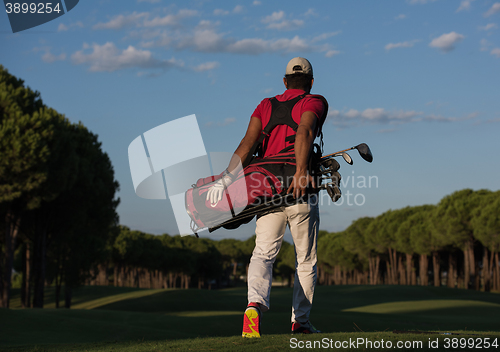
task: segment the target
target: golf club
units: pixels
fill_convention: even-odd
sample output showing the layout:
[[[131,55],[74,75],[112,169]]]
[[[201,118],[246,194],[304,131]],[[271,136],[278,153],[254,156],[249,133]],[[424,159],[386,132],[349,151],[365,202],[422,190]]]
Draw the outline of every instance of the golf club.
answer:
[[[359,145],[327,155],[322,157],[323,159],[328,157],[341,155],[345,152],[353,149],[357,149],[361,157],[366,161],[371,163],[373,160],[373,156],[369,147],[366,143],[361,143]],[[345,158],[344,156],[344,159],[348,162]]]

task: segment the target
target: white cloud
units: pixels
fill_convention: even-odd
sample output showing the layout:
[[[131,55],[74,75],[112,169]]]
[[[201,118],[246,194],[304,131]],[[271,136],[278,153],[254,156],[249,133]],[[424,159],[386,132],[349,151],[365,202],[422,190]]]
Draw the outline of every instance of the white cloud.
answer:
[[[227,126],[236,122],[236,118],[227,118],[222,121],[222,122],[220,121],[216,123],[212,121],[205,123],[205,127],[212,127],[215,125],[219,127],[222,127]]]
[[[483,51],[488,51],[490,46],[494,45],[487,40],[486,39],[482,39],[480,42],[481,48],[480,50]]]
[[[46,48],[45,51],[44,55],[42,55],[42,61],[46,62],[47,63],[52,63],[56,61],[62,61],[66,59],[66,54],[64,53],[59,54],[61,55],[56,56],[51,53],[49,48]]]
[[[488,25],[478,27],[479,30],[487,31],[489,30],[498,28],[498,26],[494,23],[491,23],[487,24]]]
[[[436,1],[438,0],[407,0],[407,2],[413,5],[414,4],[424,4]]]
[[[184,66],[184,64],[174,59],[166,60],[158,60],[153,57],[151,52],[147,50],[141,50],[131,46],[126,49],[121,51],[110,41],[103,45],[94,44],[91,46],[84,44],[83,49],[74,53],[71,57],[73,63],[77,65],[90,65],[89,71],[98,72],[103,71],[112,72],[118,70],[136,67],[145,68],[167,69],[175,67],[179,68]],[[93,49],[89,54],[84,52],[88,49]]]
[[[312,49],[306,41],[297,36],[291,39],[284,38],[273,40],[266,40],[258,38],[242,39],[231,44],[226,48],[230,52],[245,54],[261,54],[265,52],[301,52],[312,51]]]
[[[44,53],[41,58],[44,62],[48,63],[52,63],[56,61],[62,61],[66,59],[66,55],[65,53],[61,53],[61,54],[56,56],[51,53],[51,48],[47,46],[43,46],[45,47],[36,47],[32,50],[36,53],[42,52]]]
[[[213,12],[214,15],[219,16],[228,15],[229,13],[229,11],[221,9],[215,9]]]
[[[70,29],[78,28],[82,28],[84,27],[82,22],[81,21],[77,21],[77,22],[68,25],[62,24],[64,23],[59,24],[58,29],[59,32],[63,31],[67,31]]]
[[[233,9],[233,13],[237,13],[238,14],[243,12],[244,11],[244,7],[240,5],[238,5]]]
[[[140,13],[134,12],[132,14],[127,16],[121,15],[114,16],[112,19],[105,23],[99,23],[93,26],[93,29],[120,29],[126,27],[135,26],[139,26],[141,22],[144,18],[147,18],[149,14],[145,12]]]
[[[272,14],[265,17],[260,21],[265,24],[279,21],[284,19],[285,18],[285,14],[284,11],[280,10],[282,11],[273,12]]]
[[[317,12],[312,8],[308,9],[304,14],[304,16],[308,17],[313,16],[318,16]]]
[[[490,54],[496,56],[498,58],[500,58],[500,48],[493,48],[495,49],[491,50]]]
[[[207,63],[203,63],[193,68],[195,71],[200,72],[212,70],[218,67],[220,63],[216,62],[205,62]]]
[[[423,112],[409,111],[392,111],[394,112],[387,111],[383,108],[368,108],[363,111],[359,111],[355,109],[351,109],[345,112],[341,112],[336,109],[328,114],[332,119],[333,124],[342,127],[347,127],[366,124],[383,124],[387,123],[392,124],[406,123],[414,121],[418,117],[422,116]]]
[[[137,0],[138,4],[139,3],[145,2],[153,4],[156,3],[158,3],[162,0]]]
[[[207,23],[196,27],[192,33],[187,33],[176,41],[176,49],[189,49],[200,52],[225,52],[241,54],[256,55],[268,52],[301,52],[324,51],[324,49],[310,45],[306,40],[297,36],[290,38],[281,38],[268,40],[259,38],[247,38],[243,39],[227,38],[216,30],[215,26]]]
[[[287,19],[284,11],[277,11],[268,16],[264,17],[261,21],[262,23],[267,24],[266,28],[270,29],[285,30],[293,30],[303,26],[304,22],[303,20],[293,19]]]
[[[437,48],[443,51],[444,52],[449,52],[451,51],[455,48],[455,44],[461,41],[465,38],[464,36],[455,32],[449,32],[451,33],[444,34],[437,38],[433,39],[429,45],[431,47]]]
[[[326,57],[330,58],[339,54],[340,54],[340,51],[334,50],[329,50],[325,53],[325,57]]]
[[[146,27],[169,26],[178,26],[181,20],[186,18],[195,16],[199,13],[195,10],[181,9],[176,15],[170,14],[163,17],[156,17],[151,20],[145,20],[143,25]]]
[[[396,43],[390,43],[385,46],[385,49],[389,51],[390,50],[396,48],[404,48],[413,47],[415,43],[419,42],[421,40],[411,40],[413,41],[408,41]]]
[[[254,0],[253,3],[254,6],[261,5],[262,4],[261,1],[257,0]]]
[[[235,122],[236,122],[236,118],[227,118],[219,125],[222,126],[226,126]]]
[[[215,29],[209,28],[205,28],[201,27],[196,29],[192,35],[188,35],[179,42],[177,46],[179,49],[190,48],[194,49],[195,51],[206,52],[223,52],[227,46],[227,41],[223,37],[223,35],[219,34]]]
[[[301,20],[294,19],[292,20],[285,20],[281,22],[276,23],[272,23],[267,26],[268,29],[287,30],[293,30],[298,28],[299,27],[303,26],[304,22],[305,21]]]
[[[42,56],[42,60],[47,63],[51,63],[57,61],[61,61],[66,59],[66,54],[63,53],[58,56],[56,56],[50,53],[51,52],[47,52]]]
[[[469,11],[470,9],[471,2],[475,0],[462,0],[459,7],[456,11],[457,12],[463,11],[465,10]]]
[[[406,18],[407,16],[404,14],[400,14],[394,18],[396,19],[394,20],[401,20]]]
[[[500,12],[500,2],[497,2],[492,5],[492,6],[485,14],[484,12],[484,17],[488,17],[498,12]]]
[[[328,58],[339,53],[327,44],[315,45],[316,42],[338,34],[339,32],[326,33],[312,39],[295,36],[291,38],[276,38],[272,39],[252,38],[243,38],[243,39],[228,37],[226,33],[219,32],[217,28],[220,22],[201,21],[196,27],[187,31],[171,30],[170,28],[162,29],[158,29],[142,28],[129,33],[130,37],[143,39],[140,44],[142,48],[163,47],[168,47],[179,50],[191,50],[196,52],[219,53],[232,53],[248,55],[258,55],[264,53],[317,52],[326,53]]]
[[[478,113],[474,113],[461,117],[444,117],[440,115],[433,115],[435,114],[425,115],[423,112],[398,110],[394,111],[388,111],[383,108],[368,108],[363,111],[359,111],[355,109],[351,109],[347,111],[341,112],[338,110],[331,111],[328,115],[330,117],[333,124],[341,128],[351,127],[360,125],[379,124],[397,125],[422,121],[435,122],[454,122],[472,119],[478,116]]]
[[[108,22],[95,24],[92,28],[97,30],[100,29],[113,29],[118,30],[127,27],[145,27],[168,26],[176,26],[180,24],[180,21],[186,18],[195,16],[199,13],[194,10],[184,9],[180,9],[177,14],[170,14],[163,17],[157,16],[153,19],[149,19],[151,13],[145,12],[140,13],[134,12],[129,15],[118,15],[111,18]]]
[[[313,43],[320,41],[322,41],[334,36],[341,34],[342,32],[340,29],[339,31],[333,32],[324,33],[313,38],[311,41]]]

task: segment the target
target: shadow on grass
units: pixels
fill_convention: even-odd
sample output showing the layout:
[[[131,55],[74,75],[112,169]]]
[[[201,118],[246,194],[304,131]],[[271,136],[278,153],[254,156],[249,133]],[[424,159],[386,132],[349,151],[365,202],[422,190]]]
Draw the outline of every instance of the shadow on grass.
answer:
[[[82,343],[106,341],[151,340],[151,341],[181,339],[197,337],[236,336],[241,335],[242,313],[246,305],[246,288],[237,288],[214,291],[200,290],[147,290],[106,287],[85,287],[75,292],[75,306],[86,307],[87,309],[0,310],[1,346],[65,343]],[[404,330],[455,330],[460,329],[490,331],[500,331],[500,295],[473,291],[428,287],[392,286],[322,286],[317,287],[311,319],[316,326],[326,332],[381,331]],[[292,289],[275,287],[272,292],[271,300],[272,309],[263,316],[262,327],[265,334],[287,334],[290,330],[290,310],[292,295]]]

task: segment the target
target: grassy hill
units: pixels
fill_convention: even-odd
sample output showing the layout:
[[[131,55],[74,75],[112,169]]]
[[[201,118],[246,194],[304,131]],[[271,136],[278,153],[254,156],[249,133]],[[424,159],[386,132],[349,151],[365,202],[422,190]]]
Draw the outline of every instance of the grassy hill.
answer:
[[[265,339],[248,341],[241,338],[242,313],[246,304],[246,288],[238,288],[215,291],[199,290],[151,290],[92,286],[76,290],[73,309],[54,309],[53,292],[50,288],[46,292],[46,309],[20,309],[0,310],[0,350],[49,351],[69,351],[90,350],[94,351],[125,350],[135,351],[204,349],[251,350],[266,348],[279,350],[290,345],[290,311],[292,292],[289,288],[273,288],[270,311],[263,316],[262,327]],[[500,294],[443,288],[399,286],[317,286],[311,321],[327,334],[320,335],[336,340],[363,337],[393,339],[424,339],[423,335],[393,335],[392,330],[456,331],[499,337],[500,344]],[[19,307],[19,292],[15,291],[11,307]],[[432,336],[425,335],[425,342]]]

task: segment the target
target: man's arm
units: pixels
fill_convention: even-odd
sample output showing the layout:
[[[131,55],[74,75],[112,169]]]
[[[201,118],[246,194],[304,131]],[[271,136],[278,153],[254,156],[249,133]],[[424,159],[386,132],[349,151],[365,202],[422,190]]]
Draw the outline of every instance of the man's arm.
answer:
[[[243,163],[246,159],[252,147],[259,137],[261,133],[262,124],[260,119],[254,116],[252,116],[245,135],[232,157],[227,170],[231,173],[237,168],[239,164]]]
[[[307,111],[302,114],[300,123],[296,135],[295,141],[296,171],[291,184],[287,192],[293,194],[296,199],[304,195],[305,195],[306,189],[310,182],[315,187],[313,178],[308,174],[308,165],[310,152],[315,138],[314,133],[318,117],[312,111]]]

